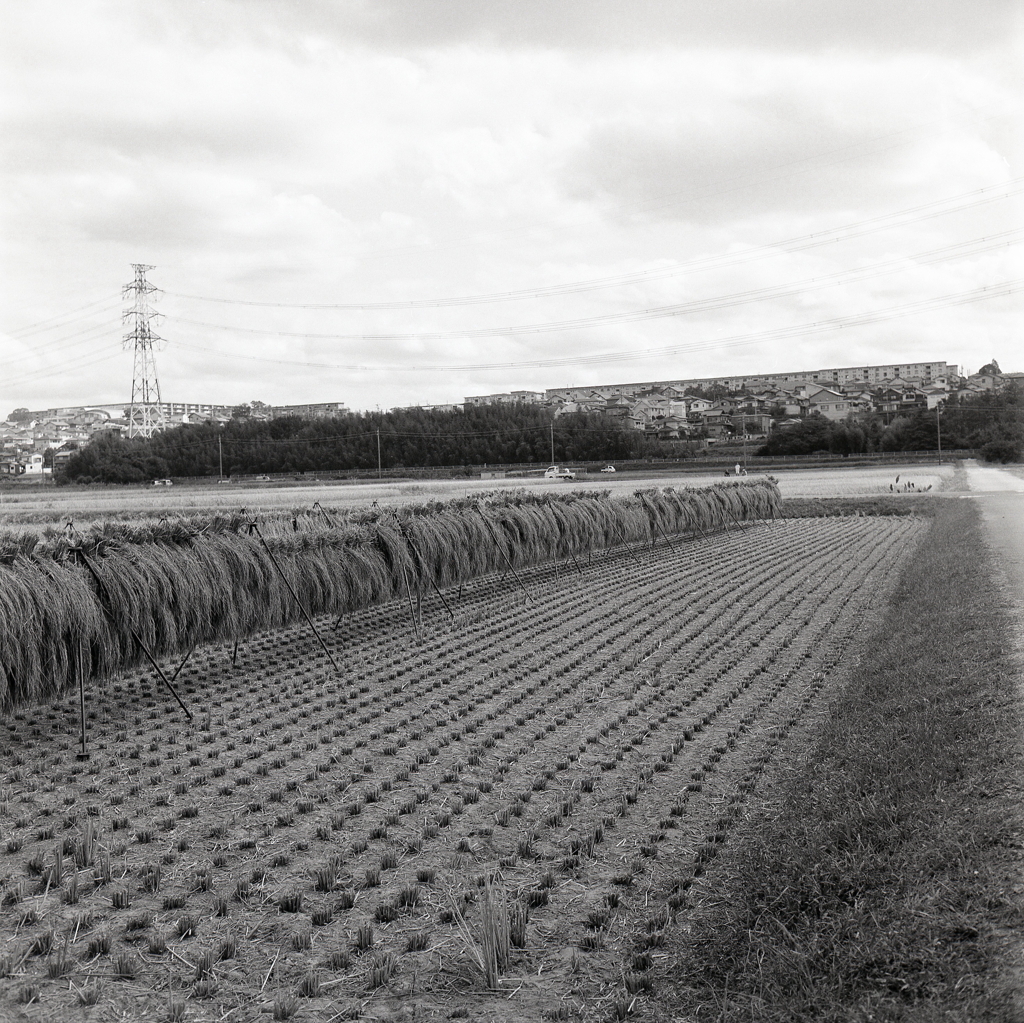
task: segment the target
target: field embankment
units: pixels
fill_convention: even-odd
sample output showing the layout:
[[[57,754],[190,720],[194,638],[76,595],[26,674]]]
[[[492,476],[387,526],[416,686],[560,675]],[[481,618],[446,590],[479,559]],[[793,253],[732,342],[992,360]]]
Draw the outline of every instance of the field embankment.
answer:
[[[783,795],[758,810],[698,893],[689,931],[671,947],[661,1004],[688,1018],[719,1021],[994,1020],[1021,1018],[1007,979],[1007,938],[1024,924],[1017,851],[1021,841],[1021,696],[1007,610],[996,586],[973,501],[936,501],[933,525],[913,555],[848,688],[834,701],[812,753],[794,766]]]

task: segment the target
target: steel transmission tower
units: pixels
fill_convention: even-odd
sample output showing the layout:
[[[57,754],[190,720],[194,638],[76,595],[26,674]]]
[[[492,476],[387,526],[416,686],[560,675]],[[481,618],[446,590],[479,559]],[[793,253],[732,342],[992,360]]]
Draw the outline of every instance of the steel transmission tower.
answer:
[[[153,349],[162,339],[151,330],[151,322],[158,314],[150,309],[148,297],[158,289],[146,280],[146,273],[155,267],[142,264],[132,264],[135,276],[133,281],[123,286],[122,297],[133,304],[123,312],[123,322],[130,324],[132,329],[124,337],[124,347],[134,349],[134,359],[131,401],[127,417],[129,425],[129,437],[150,437],[165,425]]]

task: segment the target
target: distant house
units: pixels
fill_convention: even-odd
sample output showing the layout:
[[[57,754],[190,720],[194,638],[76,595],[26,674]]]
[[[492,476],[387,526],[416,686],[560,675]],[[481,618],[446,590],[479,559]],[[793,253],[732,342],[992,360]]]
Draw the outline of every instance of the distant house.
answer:
[[[769,415],[761,413],[735,413],[729,419],[737,432],[744,431],[748,433],[767,434],[771,427],[772,420]]]
[[[657,423],[670,413],[670,405],[668,401],[659,397],[647,397],[635,402],[630,407],[633,417],[642,420],[647,424]]]
[[[25,475],[30,476],[42,476],[50,470],[44,468],[44,458],[43,454],[33,453],[26,458],[24,468]]]
[[[812,413],[817,412],[829,420],[838,421],[845,419],[850,413],[857,410],[860,404],[844,394],[830,389],[822,388],[813,393],[808,395],[808,411]]]
[[[705,421],[704,428],[708,438],[716,440],[731,436],[732,432],[732,426],[728,419],[720,416],[719,418]]]
[[[659,439],[678,439],[688,436],[690,432],[690,424],[685,417],[670,414],[657,421],[653,424]]]
[[[890,387],[877,392],[875,396],[875,410],[884,413],[908,413],[918,408],[935,407],[928,404],[928,396],[924,391],[907,387],[894,388]]]
[[[684,395],[682,399],[685,402],[687,415],[695,414],[703,412],[712,407],[713,403],[710,400],[694,396]]]

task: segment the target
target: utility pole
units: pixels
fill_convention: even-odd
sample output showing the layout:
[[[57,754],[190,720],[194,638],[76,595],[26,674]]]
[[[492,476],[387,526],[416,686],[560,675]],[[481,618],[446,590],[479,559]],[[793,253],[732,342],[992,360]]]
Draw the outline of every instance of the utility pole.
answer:
[[[223,479],[223,464],[222,441],[222,435],[218,433],[218,448],[219,470],[219,479]]]
[[[133,281],[123,286],[122,297],[133,304],[123,312],[123,322],[131,324],[131,330],[122,338],[125,349],[132,347],[134,354],[132,391],[128,414],[129,437],[150,437],[165,426],[154,355],[154,345],[163,340],[151,330],[151,321],[158,315],[149,308],[148,297],[158,289],[146,280],[146,272],[154,267],[142,264],[132,264],[135,276]]]
[[[940,412],[939,405],[936,408],[937,443],[938,449],[938,460],[939,464],[942,464],[941,431]]]
[[[551,463],[555,465],[555,451],[554,444],[553,423],[553,419],[550,425],[550,437],[551,459]]]
[[[378,479],[382,478],[382,470],[381,449],[380,432],[379,427],[376,431],[377,450],[378,468]]]

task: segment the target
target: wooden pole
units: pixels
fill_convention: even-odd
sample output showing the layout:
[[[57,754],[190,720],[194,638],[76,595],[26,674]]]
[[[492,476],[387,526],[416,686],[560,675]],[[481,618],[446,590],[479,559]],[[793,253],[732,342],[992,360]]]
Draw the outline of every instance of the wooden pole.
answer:
[[[626,539],[624,531],[620,526],[619,532],[623,543],[639,566],[641,563],[639,557],[633,550]]]
[[[455,618],[454,612],[437,584],[433,573],[428,571],[426,561],[415,542],[408,534],[396,510],[392,508],[391,510],[400,533],[407,544],[419,560],[423,572],[428,578],[434,590],[441,600],[454,622]],[[422,627],[422,613],[420,619]]]
[[[194,716],[182,700],[172,683],[167,677],[151,652],[135,629],[129,625],[128,630],[134,640],[165,685],[170,691],[188,718],[191,721]],[[80,546],[77,551],[97,584],[101,607],[111,621],[117,624],[113,614],[105,598],[105,588],[99,575],[84,551]]]
[[[250,524],[251,528],[256,534],[290,593],[335,670],[340,673],[341,670],[308,613],[281,567],[254,519]]]
[[[331,528],[336,528],[336,523],[319,501],[315,501],[313,507],[313,508],[321,513]]]
[[[646,508],[650,510],[652,524],[657,533],[664,538],[674,553],[675,548],[667,534],[665,534],[657,523],[654,513],[654,509],[648,504],[647,498],[641,495],[641,500]],[[652,550],[654,546],[654,542],[652,539]]]
[[[85,705],[84,674],[84,659],[82,656],[82,640],[79,641],[78,660],[79,692],[81,736],[81,751],[77,756],[78,759],[83,760],[90,758],[87,749]]]
[[[413,603],[411,586],[407,571],[403,565],[402,569],[406,590],[412,624],[418,640],[422,639],[420,628],[417,619]]]
[[[179,674],[194,652],[196,646],[194,643],[183,660],[181,662],[175,670],[171,677],[171,682],[175,681]]]
[[[501,545],[496,533],[495,533],[491,522],[483,514],[481,517],[487,526],[498,549],[508,568],[514,576],[526,595],[528,600],[532,602],[532,598],[529,593],[522,580],[516,571]]]

